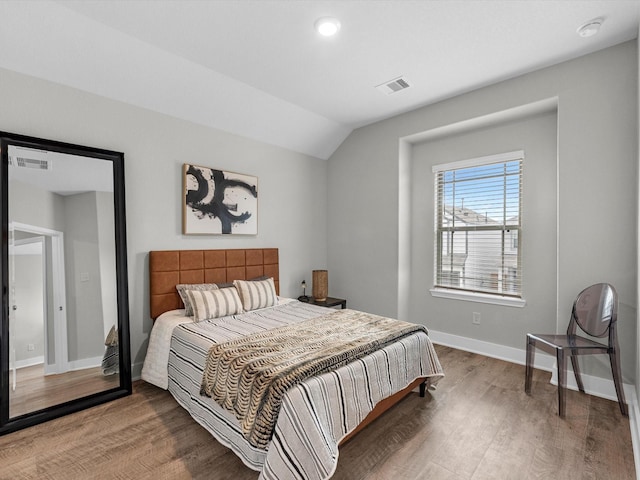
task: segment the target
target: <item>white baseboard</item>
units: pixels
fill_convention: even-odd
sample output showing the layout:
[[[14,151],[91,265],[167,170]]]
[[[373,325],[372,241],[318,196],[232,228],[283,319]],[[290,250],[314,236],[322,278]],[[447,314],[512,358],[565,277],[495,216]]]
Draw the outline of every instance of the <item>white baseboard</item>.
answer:
[[[526,360],[526,350],[492,343],[466,337],[450,334],[429,329],[429,336],[434,343],[495,358],[513,363],[524,365]],[[547,371],[552,371],[556,360],[552,357],[547,355],[536,355],[533,367]]]
[[[638,401],[635,390],[633,389],[628,393],[627,389],[625,389],[625,395],[627,395],[627,402],[629,407],[629,419],[635,465],[636,474],[636,478],[640,478],[640,424],[638,423],[640,419],[640,410],[638,405]]]
[[[142,372],[143,363],[134,363],[131,370],[132,372],[132,381],[140,380],[141,378],[141,370]]]
[[[526,361],[526,348],[520,349],[437,331],[429,329],[429,336],[434,343],[518,364],[525,365]],[[640,411],[634,385],[624,383],[623,387],[629,411],[630,426],[637,478],[640,478]],[[613,380],[583,374],[581,375],[586,393],[607,399],[617,401]],[[552,372],[551,384],[557,385],[557,372],[556,359],[552,356],[538,350],[534,362],[534,368]],[[574,375],[567,375],[567,388],[578,391]]]
[[[101,366],[103,358],[102,356],[98,357],[88,358],[71,361],[68,362],[69,370],[79,370]]]
[[[101,366],[103,357],[99,356],[101,357],[96,357],[76,360],[68,362],[69,369],[70,371],[75,370],[79,370]],[[17,369],[36,365],[44,363],[44,357],[42,356],[32,358],[18,361],[17,360],[15,365]]]
[[[526,364],[526,349],[520,349],[469,338],[436,331],[429,329],[429,335],[434,343],[479,354],[522,365]],[[618,401],[613,380],[583,374],[581,374],[586,393],[611,400]],[[557,377],[556,358],[537,349],[534,361],[534,368],[552,372],[551,383],[557,386]],[[575,378],[572,374],[567,376],[567,389],[578,390]],[[624,383],[624,391],[628,401],[635,389],[634,385]]]
[[[17,360],[15,363],[15,368],[18,369],[32,366],[42,364],[44,363],[44,356],[37,356],[39,357],[35,357],[21,360]]]
[[[586,393],[617,402],[618,400],[613,380],[606,379],[581,373],[584,388]],[[635,399],[635,389],[634,385],[623,383],[624,394],[628,404],[632,395]],[[569,372],[567,376],[567,388],[573,390],[578,391],[577,383],[569,365]],[[557,385],[557,364],[554,361],[550,384]]]

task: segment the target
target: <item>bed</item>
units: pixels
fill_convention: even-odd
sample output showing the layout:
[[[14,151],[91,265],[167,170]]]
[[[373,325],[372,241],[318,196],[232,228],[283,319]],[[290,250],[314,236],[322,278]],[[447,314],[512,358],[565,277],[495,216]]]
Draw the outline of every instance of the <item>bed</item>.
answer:
[[[248,435],[244,419],[238,416],[238,409],[223,408],[215,398],[218,390],[205,391],[213,351],[227,345],[236,346],[251,339],[306,327],[321,329],[326,326],[375,316],[352,310],[334,310],[279,296],[279,260],[277,248],[262,249],[190,250],[152,251],[149,255],[151,317],[155,320],[142,373],[143,380],[168,390],[182,407],[220,442],[231,449],[249,468],[260,472],[260,479],[296,479],[322,480],[331,477],[337,465],[338,447],[417,387],[422,395],[443,376],[443,371],[424,327],[404,334],[400,339],[387,342],[355,359],[343,358],[332,370],[312,376],[284,390],[278,399],[278,409],[267,434],[255,437]],[[275,291],[275,304],[259,308],[245,308],[245,313],[218,316],[195,322],[202,309],[195,304],[194,318],[185,315],[185,306],[175,286],[184,285],[216,285],[225,290],[226,296],[238,289],[246,307],[247,302],[241,291],[248,284],[254,289],[270,284]],[[397,327],[400,322],[376,316],[375,322]],[[240,392],[238,397],[244,405],[247,396]],[[252,385],[248,391],[260,390]]]

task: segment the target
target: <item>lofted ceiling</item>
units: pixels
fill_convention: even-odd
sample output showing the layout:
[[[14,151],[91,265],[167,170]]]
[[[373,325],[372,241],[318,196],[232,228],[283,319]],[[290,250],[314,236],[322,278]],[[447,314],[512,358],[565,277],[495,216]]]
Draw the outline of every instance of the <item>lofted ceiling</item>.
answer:
[[[0,68],[13,70],[285,148],[326,160],[355,128],[509,78],[636,38],[640,13],[640,1],[592,0],[575,1],[555,0],[375,0],[331,1],[295,0],[151,0],[124,1],[106,0],[5,0],[0,3]],[[336,37],[323,38],[314,31],[314,22],[323,15],[339,18],[342,27]],[[391,95],[377,91],[376,86],[403,75],[411,87]],[[577,35],[576,28],[598,16],[604,19],[600,33],[587,39]]]

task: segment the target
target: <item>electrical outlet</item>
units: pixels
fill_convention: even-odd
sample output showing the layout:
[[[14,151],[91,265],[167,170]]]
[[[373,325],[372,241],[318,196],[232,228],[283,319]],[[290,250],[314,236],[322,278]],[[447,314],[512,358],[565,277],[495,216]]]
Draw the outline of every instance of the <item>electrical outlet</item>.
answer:
[[[473,324],[479,325],[481,322],[481,314],[478,312],[473,312],[472,321]]]
[[[35,348],[34,344],[28,344],[27,346],[27,350],[30,351],[34,351],[35,349]]]

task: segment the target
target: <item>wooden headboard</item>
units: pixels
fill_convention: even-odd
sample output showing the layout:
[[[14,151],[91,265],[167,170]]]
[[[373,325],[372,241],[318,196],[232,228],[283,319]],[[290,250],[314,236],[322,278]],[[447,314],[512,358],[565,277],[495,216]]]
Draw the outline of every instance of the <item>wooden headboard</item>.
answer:
[[[154,320],[164,312],[184,307],[175,287],[178,284],[227,283],[236,280],[246,280],[264,276],[273,277],[277,293],[279,293],[279,261],[277,248],[268,248],[264,249],[235,249],[150,251],[149,256],[150,288],[150,314]]]

